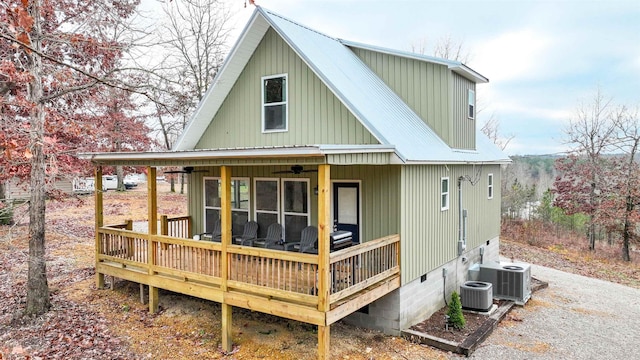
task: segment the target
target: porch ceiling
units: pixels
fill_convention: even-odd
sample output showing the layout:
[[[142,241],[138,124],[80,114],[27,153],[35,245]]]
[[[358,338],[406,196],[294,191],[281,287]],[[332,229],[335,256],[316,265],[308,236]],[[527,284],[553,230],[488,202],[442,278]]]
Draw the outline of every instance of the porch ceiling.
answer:
[[[382,162],[390,163],[394,154],[395,147],[382,145],[312,145],[306,146],[259,147],[247,148],[217,149],[204,149],[184,151],[142,152],[107,152],[81,153],[77,156],[81,159],[89,160],[96,165],[156,166],[182,166],[261,165],[315,164],[337,163],[341,162],[336,155],[348,156],[352,159],[359,159],[355,163],[371,163],[380,164],[380,156],[371,161],[371,156],[358,156],[362,155],[380,155],[386,160]]]

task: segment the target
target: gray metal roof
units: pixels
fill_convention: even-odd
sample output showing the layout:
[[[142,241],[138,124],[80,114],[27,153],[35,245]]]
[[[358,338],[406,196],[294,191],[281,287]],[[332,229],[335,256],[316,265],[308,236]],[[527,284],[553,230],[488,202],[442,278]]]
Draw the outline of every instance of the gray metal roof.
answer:
[[[175,150],[192,150],[215,114],[269,27],[275,30],[380,143],[395,147],[396,154],[403,162],[430,163],[486,162],[509,161],[507,156],[489,142],[478,139],[476,151],[463,151],[450,148],[432,129],[348,47],[357,45],[328,36],[260,7],[256,7],[255,11],[239,40],[232,50],[221,70],[203,99],[183,134],[176,143]],[[439,59],[446,62],[449,67],[466,70],[460,63]],[[422,57],[422,61],[436,61],[429,57]],[[476,73],[480,77],[474,81],[487,79]],[[479,132],[480,138],[485,136]]]

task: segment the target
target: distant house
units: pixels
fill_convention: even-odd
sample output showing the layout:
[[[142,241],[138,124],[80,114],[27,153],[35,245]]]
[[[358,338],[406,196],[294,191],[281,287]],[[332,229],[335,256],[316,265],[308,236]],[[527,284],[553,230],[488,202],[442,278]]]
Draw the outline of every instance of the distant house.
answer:
[[[237,306],[318,325],[319,358],[328,357],[329,326],[340,319],[395,335],[444,306],[444,299],[465,280],[468,267],[480,261],[497,260],[499,251],[501,166],[511,160],[476,129],[476,85],[489,81],[463,63],[332,38],[258,6],[235,46],[172,151],[143,153],[97,153],[81,155],[100,168],[104,165],[147,165],[150,179],[159,166],[182,166],[189,175],[189,231],[178,234],[169,230],[171,218],[159,232],[152,224],[149,235],[103,227],[99,216],[96,270],[99,287],[107,274],[150,285],[150,310],[157,306],[157,287],[185,293],[223,303],[223,348],[231,348],[231,306]],[[234,243],[248,221],[258,222],[258,237],[265,237],[270,224],[281,223],[284,244],[301,240],[301,231],[309,225],[319,229],[316,249],[307,254],[285,251],[277,245],[268,250]],[[350,231],[354,246],[331,252],[337,237],[335,230]],[[221,232],[220,242],[186,240],[191,234]],[[149,211],[150,225],[159,217],[152,198]],[[155,197],[155,182],[149,181],[150,196]]]

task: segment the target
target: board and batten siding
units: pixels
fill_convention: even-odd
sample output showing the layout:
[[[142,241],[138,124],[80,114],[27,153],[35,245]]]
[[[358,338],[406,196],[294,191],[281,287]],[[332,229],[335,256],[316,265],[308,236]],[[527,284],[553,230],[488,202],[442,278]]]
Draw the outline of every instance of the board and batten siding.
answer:
[[[457,251],[459,214],[457,180],[461,176],[468,176],[476,182],[473,186],[468,180],[462,183],[463,208],[468,209],[468,222],[467,249],[472,249],[499,235],[500,227],[500,165],[455,166],[451,165],[410,165],[402,167],[401,178],[401,256],[402,284],[406,284],[448,262],[458,257]],[[441,193],[441,181],[442,177],[449,177],[449,209],[442,211],[440,199]],[[488,173],[494,175],[494,199],[488,199]]]
[[[451,107],[450,100],[450,71],[447,66],[358,48],[352,48],[353,52],[363,61],[433,130],[447,143],[449,144],[453,135],[450,112]]]
[[[362,241],[368,241],[392,234],[399,234],[400,224],[400,166],[331,166],[331,181],[360,181],[361,201],[361,219]],[[273,174],[274,171],[288,170],[291,166],[231,166],[232,178],[241,177],[250,179],[250,219],[253,220],[255,203],[253,188],[253,179],[257,177],[262,178],[310,178],[311,204],[311,225],[317,225],[318,196],[313,194],[313,189],[318,185],[316,173],[304,173],[299,175],[289,174]],[[188,194],[189,204],[189,213],[192,217],[194,233],[201,233],[204,227],[203,184],[204,175],[200,173],[193,173],[190,177],[190,186]],[[220,167],[211,167],[206,176],[219,177]],[[304,169],[315,169],[313,165],[307,165]]]
[[[196,145],[197,149],[325,144],[375,144],[379,143],[304,62],[273,29],[269,29],[216,114],[211,114],[213,120]],[[262,133],[261,110],[261,98],[262,76],[287,74],[288,92],[288,131],[282,132]]]
[[[454,148],[461,149],[475,149],[476,143],[477,107],[477,91],[476,94],[476,105],[474,106],[476,114],[473,119],[468,117],[468,90],[472,90],[475,92],[476,88],[475,83],[457,74],[453,73],[451,78],[452,84],[451,88],[452,108],[452,119],[453,125],[452,130],[452,137],[449,145]]]

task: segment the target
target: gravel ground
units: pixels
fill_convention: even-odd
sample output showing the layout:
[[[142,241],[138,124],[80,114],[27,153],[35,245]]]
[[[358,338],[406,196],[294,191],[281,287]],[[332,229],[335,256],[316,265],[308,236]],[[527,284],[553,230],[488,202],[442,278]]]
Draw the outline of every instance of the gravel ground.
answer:
[[[471,357],[477,359],[622,359],[637,358],[640,341],[640,290],[609,282],[568,273],[540,266],[532,265],[532,276],[549,283],[549,287],[535,293],[530,301],[523,307],[516,307]]]

